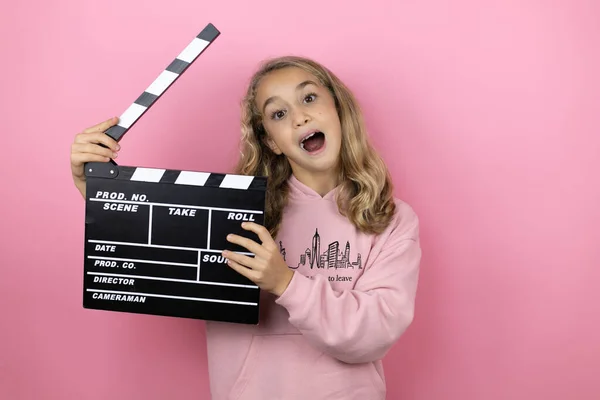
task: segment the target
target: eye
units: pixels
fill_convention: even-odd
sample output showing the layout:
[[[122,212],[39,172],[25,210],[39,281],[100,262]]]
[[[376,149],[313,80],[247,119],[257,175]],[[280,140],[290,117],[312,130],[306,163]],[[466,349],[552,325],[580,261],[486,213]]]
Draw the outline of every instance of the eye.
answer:
[[[271,114],[271,119],[280,119],[284,117],[285,116],[285,112],[281,110],[279,110],[272,113]]]
[[[314,102],[316,99],[317,95],[315,93],[311,93],[307,95],[306,95],[304,99],[306,103],[307,102]]]

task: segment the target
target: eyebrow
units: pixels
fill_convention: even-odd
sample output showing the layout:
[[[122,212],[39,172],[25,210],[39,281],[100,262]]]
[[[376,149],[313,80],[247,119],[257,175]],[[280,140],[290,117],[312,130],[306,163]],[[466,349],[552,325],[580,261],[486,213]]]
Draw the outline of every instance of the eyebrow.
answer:
[[[312,84],[313,85],[317,86],[317,85],[314,81],[310,80],[306,80],[297,85],[296,90],[297,91],[301,90],[305,87]],[[262,106],[262,111],[264,114],[264,111],[269,104],[275,101],[278,97],[276,96],[272,96],[267,99],[264,103],[263,108]]]

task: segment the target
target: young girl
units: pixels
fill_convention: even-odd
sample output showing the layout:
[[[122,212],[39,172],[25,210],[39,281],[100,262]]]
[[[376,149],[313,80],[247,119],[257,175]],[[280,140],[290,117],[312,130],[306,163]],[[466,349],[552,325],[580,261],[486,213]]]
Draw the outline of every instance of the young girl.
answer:
[[[412,322],[421,254],[418,219],[410,206],[393,196],[392,184],[385,165],[369,143],[358,104],[348,88],[329,70],[312,60],[296,57],[283,57],[266,62],[252,78],[242,105],[242,153],[236,173],[269,176],[269,182],[264,226],[246,222],[244,228],[257,234],[259,242],[233,235],[227,239],[242,246],[255,255],[253,259],[238,253],[224,252],[230,267],[256,283],[261,289],[261,320],[257,326],[207,321],[207,333],[210,385],[213,400],[315,400],[322,399],[367,400],[386,399],[386,386],[381,360]],[[90,161],[106,161],[116,156],[120,146],[102,132],[118,121],[112,118],[77,135],[72,148],[71,165],[75,184],[85,198],[83,163]]]

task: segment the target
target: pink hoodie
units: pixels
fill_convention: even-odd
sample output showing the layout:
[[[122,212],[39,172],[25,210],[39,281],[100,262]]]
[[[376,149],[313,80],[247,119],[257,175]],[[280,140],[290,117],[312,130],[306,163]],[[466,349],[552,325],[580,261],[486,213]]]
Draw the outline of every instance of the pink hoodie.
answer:
[[[282,255],[295,274],[286,291],[279,298],[262,292],[260,321],[257,326],[215,322],[207,322],[207,339],[212,400],[374,400],[385,399],[386,388],[381,359],[412,322],[421,255],[418,219],[410,206],[396,199],[397,213],[388,229],[378,236],[361,234],[337,210],[334,190],[323,197],[291,176],[290,182],[290,200],[283,217],[283,224],[277,239]]]

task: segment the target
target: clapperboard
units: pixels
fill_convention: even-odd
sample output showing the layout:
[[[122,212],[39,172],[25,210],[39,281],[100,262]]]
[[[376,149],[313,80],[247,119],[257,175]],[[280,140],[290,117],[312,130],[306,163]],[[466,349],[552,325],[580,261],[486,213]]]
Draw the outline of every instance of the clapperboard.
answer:
[[[246,249],[226,241],[227,234],[233,233],[257,240],[256,235],[241,228],[242,221],[264,222],[266,178],[262,177],[117,165],[112,159],[106,163],[87,163],[85,169],[87,182],[86,193],[84,283],[83,308],[251,324],[258,324],[259,289],[255,284],[230,268],[221,254],[225,248],[252,256]],[[214,41],[221,33],[209,23],[122,115],[118,124],[104,132],[118,141],[134,124]]]

